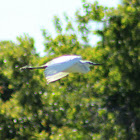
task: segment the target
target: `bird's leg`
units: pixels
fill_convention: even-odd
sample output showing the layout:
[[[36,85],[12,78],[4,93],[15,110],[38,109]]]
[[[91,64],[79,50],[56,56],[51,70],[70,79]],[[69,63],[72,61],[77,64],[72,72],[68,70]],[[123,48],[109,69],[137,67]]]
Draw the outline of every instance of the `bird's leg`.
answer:
[[[36,67],[28,66],[23,66],[25,67],[21,67],[20,70],[28,69],[32,70],[33,69],[44,69],[48,66],[40,66]]]

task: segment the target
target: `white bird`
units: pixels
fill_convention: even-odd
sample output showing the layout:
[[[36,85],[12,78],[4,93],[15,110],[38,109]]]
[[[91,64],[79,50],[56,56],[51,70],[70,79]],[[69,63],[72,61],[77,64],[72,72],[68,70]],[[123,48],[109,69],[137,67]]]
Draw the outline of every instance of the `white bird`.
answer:
[[[61,56],[54,59],[41,66],[35,67],[29,66],[25,66],[19,69],[22,69],[20,70],[27,69],[45,69],[44,73],[48,83],[53,82],[60,79],[61,78],[66,76],[70,73],[86,73],[90,71],[90,66],[95,65],[100,65],[102,64],[97,64],[90,61],[82,60],[82,57],[77,55],[63,55],[65,56]]]

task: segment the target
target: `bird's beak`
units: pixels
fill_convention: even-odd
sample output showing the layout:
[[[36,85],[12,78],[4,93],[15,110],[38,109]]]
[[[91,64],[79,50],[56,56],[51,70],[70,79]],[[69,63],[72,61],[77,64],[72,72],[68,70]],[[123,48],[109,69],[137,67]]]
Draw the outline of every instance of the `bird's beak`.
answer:
[[[101,65],[103,64],[99,64],[94,63],[94,64],[91,65]]]

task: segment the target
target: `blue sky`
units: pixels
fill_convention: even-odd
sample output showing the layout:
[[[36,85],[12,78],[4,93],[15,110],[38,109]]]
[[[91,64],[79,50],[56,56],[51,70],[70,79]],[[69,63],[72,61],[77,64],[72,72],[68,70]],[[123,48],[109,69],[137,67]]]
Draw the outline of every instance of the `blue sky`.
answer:
[[[55,36],[55,32],[53,24],[53,17],[56,15],[63,19],[63,14],[65,13],[72,18],[74,18],[74,15],[77,9],[82,8],[82,4],[81,0],[3,0],[1,1],[0,2],[0,41],[5,40],[11,40],[15,42],[16,42],[16,37],[25,34],[23,33],[27,34],[35,39],[35,45],[37,49],[37,52],[40,52],[42,56],[44,47],[43,44],[43,39],[41,29],[48,29],[51,34]],[[117,7],[118,4],[120,4],[120,0],[98,0],[99,3],[109,7]],[[94,2],[94,0],[87,0],[90,2]]]

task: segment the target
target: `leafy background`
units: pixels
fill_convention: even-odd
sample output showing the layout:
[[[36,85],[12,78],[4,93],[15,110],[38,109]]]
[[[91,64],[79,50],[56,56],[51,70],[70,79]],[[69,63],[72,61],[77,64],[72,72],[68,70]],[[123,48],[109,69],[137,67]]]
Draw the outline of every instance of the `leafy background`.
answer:
[[[58,17],[54,17],[54,25],[57,33],[57,37],[53,38],[46,29],[41,30],[44,40],[45,51],[47,56],[41,57],[36,51],[34,44],[34,39],[29,36],[25,35],[17,37],[18,44],[10,41],[1,41],[0,44],[0,140],[9,139],[17,140],[19,139],[66,140],[70,139],[75,140],[102,140],[118,140],[138,140],[140,137],[140,85],[140,38],[139,40],[140,32],[140,2],[137,0],[123,0],[122,5],[118,5],[117,9],[104,7],[98,4],[98,2],[92,3],[84,2],[83,7],[84,13],[80,14],[80,10],[76,12],[77,29],[75,29],[73,23],[69,17],[65,15],[66,28],[62,26],[62,21]],[[92,67],[90,72],[84,75],[82,74],[71,74],[68,76],[48,85],[44,76],[43,70],[26,71],[20,71],[19,68],[26,65],[41,65],[58,56],[64,55],[65,54],[72,54],[81,55],[85,59],[95,62],[102,63],[103,65],[99,67]],[[97,43],[96,47],[92,46],[89,40],[94,40],[93,34],[102,37],[101,41]],[[91,30],[95,22],[104,25],[102,29],[98,30]]]

